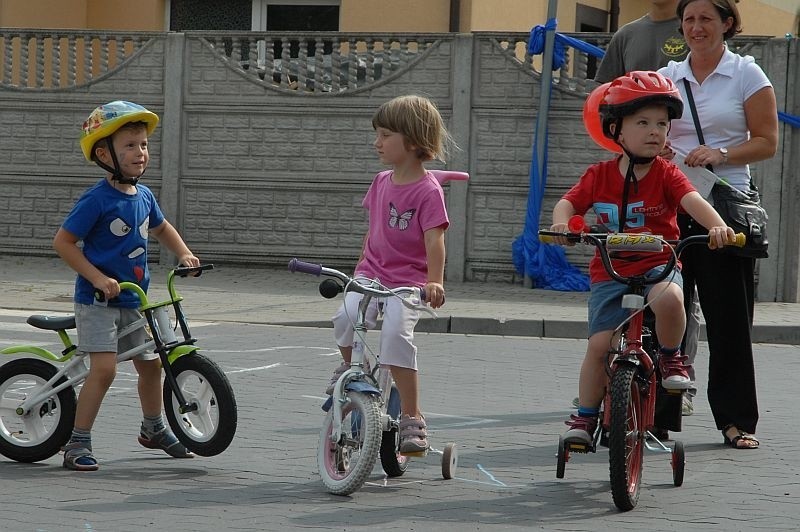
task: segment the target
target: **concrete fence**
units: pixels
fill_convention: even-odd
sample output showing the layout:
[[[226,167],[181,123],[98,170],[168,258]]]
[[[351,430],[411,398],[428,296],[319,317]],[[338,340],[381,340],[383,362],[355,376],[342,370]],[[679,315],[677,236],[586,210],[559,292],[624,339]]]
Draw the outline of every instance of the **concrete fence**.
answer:
[[[460,149],[453,152],[445,167],[471,172],[470,182],[449,184],[446,191],[452,223],[448,235],[447,280],[523,282],[512,266],[511,242],[523,231],[528,192],[532,141],[540,89],[539,60],[525,53],[526,33],[431,34],[255,33],[198,32],[178,33],[70,33],[45,30],[0,30],[2,57],[0,85],[0,250],[7,255],[52,255],[51,240],[68,210],[83,190],[102,175],[98,168],[84,162],[78,146],[79,126],[96,105],[120,98],[138,102],[158,113],[163,120],[151,141],[151,165],[143,179],[156,193],[165,212],[203,261],[282,267],[292,255],[350,268],[358,255],[367,220],[359,203],[373,175],[382,170],[372,148],[371,114],[379,104],[399,94],[416,93],[431,97],[439,106]],[[770,215],[771,258],[759,261],[758,298],[764,301],[798,301],[800,242],[795,229],[800,221],[800,132],[782,124],[780,150],[773,159],[754,165],[754,173]],[[586,79],[593,60],[571,51],[568,62],[555,74],[549,118],[548,180],[541,221],[548,226],[553,204],[590,164],[607,156],[585,133],[580,112],[587,93],[595,84]],[[733,41],[735,51],[753,55],[774,83],[780,111],[800,115],[800,96],[788,88],[800,83],[798,41],[749,37]],[[569,260],[585,269],[591,250],[569,249]],[[603,46],[609,34],[571,34]],[[153,259],[173,260],[153,245]]]

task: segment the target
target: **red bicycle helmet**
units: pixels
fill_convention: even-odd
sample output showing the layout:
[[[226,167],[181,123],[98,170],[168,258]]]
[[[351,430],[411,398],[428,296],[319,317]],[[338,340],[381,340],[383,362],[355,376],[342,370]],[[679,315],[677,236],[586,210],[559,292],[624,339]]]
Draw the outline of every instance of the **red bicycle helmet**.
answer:
[[[603,132],[606,137],[614,139],[614,135],[610,130],[610,124],[618,122],[624,117],[647,105],[662,105],[666,106],[670,120],[678,118],[682,115],[683,105],[678,89],[672,80],[657,72],[651,71],[632,71],[623,76],[617,78],[610,83],[599,105],[599,111],[601,115]],[[619,126],[615,132],[619,134]]]

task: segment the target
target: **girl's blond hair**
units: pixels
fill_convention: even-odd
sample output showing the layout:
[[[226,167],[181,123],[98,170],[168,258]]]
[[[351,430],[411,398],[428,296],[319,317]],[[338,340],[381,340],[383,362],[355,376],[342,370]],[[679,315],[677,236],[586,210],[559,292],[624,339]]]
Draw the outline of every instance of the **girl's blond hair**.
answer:
[[[422,161],[439,160],[446,163],[446,156],[450,147],[454,145],[437,108],[433,102],[424,97],[413,95],[408,95],[395,98],[381,105],[372,117],[372,126],[376,129],[380,127],[404,135],[406,143],[418,147],[418,156]]]

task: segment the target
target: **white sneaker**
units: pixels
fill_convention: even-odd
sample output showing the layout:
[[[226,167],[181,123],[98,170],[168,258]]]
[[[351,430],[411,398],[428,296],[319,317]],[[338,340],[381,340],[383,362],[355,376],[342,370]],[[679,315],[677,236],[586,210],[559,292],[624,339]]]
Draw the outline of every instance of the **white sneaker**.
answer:
[[[684,393],[682,399],[681,412],[682,416],[689,416],[693,415],[694,411],[692,396],[687,393]]]

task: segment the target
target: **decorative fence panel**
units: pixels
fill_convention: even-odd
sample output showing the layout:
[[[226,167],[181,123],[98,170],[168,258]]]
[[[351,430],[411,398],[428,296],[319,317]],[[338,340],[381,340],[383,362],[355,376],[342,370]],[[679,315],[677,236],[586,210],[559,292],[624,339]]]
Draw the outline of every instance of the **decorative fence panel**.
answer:
[[[0,151],[0,251],[8,255],[52,255],[51,240],[61,220],[81,191],[103,174],[83,161],[78,146],[79,126],[94,106],[117,98],[139,102],[163,117],[151,141],[151,166],[143,180],[158,194],[164,210],[200,257],[212,261],[282,267],[290,256],[299,254],[349,268],[358,256],[366,221],[359,203],[373,175],[381,169],[372,147],[371,115],[380,103],[399,94],[418,93],[435,99],[459,144],[446,167],[471,172],[470,182],[450,184],[447,191],[452,222],[448,237],[448,280],[521,282],[512,265],[511,244],[522,231],[526,212],[533,136],[540,90],[540,58],[526,54],[527,33],[431,34],[263,33],[252,32],[114,33],[37,30],[0,30],[0,124],[4,150]],[[759,299],[798,301],[799,245],[791,231],[799,222],[800,187],[797,174],[800,133],[782,125],[782,147],[776,157],[753,168],[771,216],[770,237],[775,247],[770,259],[759,262]],[[548,179],[541,220],[547,226],[553,204],[589,164],[607,156],[583,131],[582,104],[595,82],[586,79],[596,60],[570,49],[566,62],[554,75],[548,123]],[[798,116],[800,100],[788,87],[800,81],[797,41],[743,37],[732,44],[736,51],[753,55],[774,82],[780,109]],[[568,253],[573,262],[585,268],[590,253],[573,247]],[[604,47],[609,34],[570,34]],[[172,259],[154,245],[152,256],[166,262]]]

